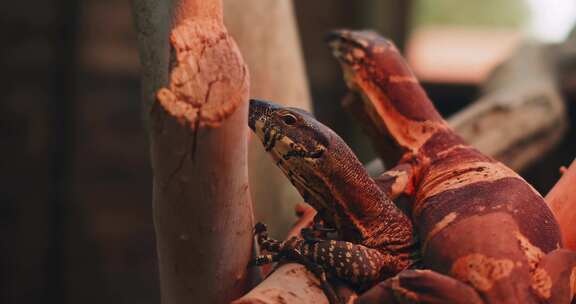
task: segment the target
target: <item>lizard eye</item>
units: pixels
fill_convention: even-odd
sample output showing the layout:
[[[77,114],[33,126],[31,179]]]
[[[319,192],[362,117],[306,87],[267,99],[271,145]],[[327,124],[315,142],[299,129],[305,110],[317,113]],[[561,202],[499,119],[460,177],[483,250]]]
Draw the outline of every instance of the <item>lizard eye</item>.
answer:
[[[297,119],[294,115],[290,114],[287,113],[287,114],[282,115],[281,118],[284,123],[288,125],[294,125],[296,123]]]

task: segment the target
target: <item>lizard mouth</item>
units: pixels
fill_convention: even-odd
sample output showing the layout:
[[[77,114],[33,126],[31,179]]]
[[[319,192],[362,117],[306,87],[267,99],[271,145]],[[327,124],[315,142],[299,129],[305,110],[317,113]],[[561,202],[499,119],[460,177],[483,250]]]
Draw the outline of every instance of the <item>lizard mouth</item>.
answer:
[[[352,65],[363,62],[367,54],[383,51],[382,47],[378,48],[374,46],[381,45],[385,48],[393,47],[393,45],[386,39],[378,35],[376,32],[367,30],[363,31],[353,31],[344,29],[329,32],[326,37],[326,41],[330,47],[335,58],[344,64]]]
[[[350,49],[350,45],[348,39],[350,32],[345,30],[335,30],[337,31],[332,31],[328,33],[325,40],[330,48],[334,57],[340,61],[348,62],[347,58],[349,58]]]
[[[336,30],[328,33],[326,37],[326,41],[330,47],[334,56],[340,61],[348,63],[353,63],[356,59],[355,53],[359,52],[362,50],[366,50],[369,46],[368,38],[375,33],[366,31],[360,32],[355,32],[348,30]]]
[[[255,99],[250,99],[249,104],[249,109],[248,124],[251,129],[256,132],[256,122],[264,119],[268,115],[272,108],[270,103]]]

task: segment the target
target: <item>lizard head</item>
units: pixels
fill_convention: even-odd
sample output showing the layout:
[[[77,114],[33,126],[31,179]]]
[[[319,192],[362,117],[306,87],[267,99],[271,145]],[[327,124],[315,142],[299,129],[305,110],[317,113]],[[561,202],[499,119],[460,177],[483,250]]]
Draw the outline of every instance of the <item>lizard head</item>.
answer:
[[[341,66],[346,84],[350,91],[345,103],[347,108],[362,108],[369,128],[376,129],[379,134],[377,145],[383,149],[382,141],[388,141],[394,144],[384,148],[388,155],[396,154],[394,158],[396,162],[400,155],[406,153],[416,153],[436,132],[444,132],[447,127],[410,68],[397,48],[391,41],[371,31],[360,31],[341,30],[330,33],[327,40],[334,56]]]
[[[251,99],[249,109],[249,126],[255,133],[278,166],[297,189],[305,201],[317,210],[328,224],[336,228],[345,227],[350,227],[359,225],[350,213],[356,213],[359,218],[370,212],[366,210],[377,206],[383,195],[367,174],[362,165],[352,151],[340,137],[329,128],[318,121],[311,114],[299,109],[285,107],[268,102]]]
[[[344,141],[328,127],[319,122],[310,114],[299,109],[285,107],[264,101],[251,100],[249,107],[249,126],[254,131],[276,163],[297,189],[305,201],[315,208],[327,225],[336,228],[342,239],[376,243],[388,242],[387,236],[399,237],[400,242],[411,243],[412,229],[410,221],[380,189],[364,168],[356,156]],[[386,218],[387,225],[382,225],[382,218]],[[396,232],[384,233],[390,229],[394,230],[398,228]]]
[[[315,209],[319,210],[328,208],[328,197],[323,188],[322,166],[326,158],[326,153],[330,143],[330,138],[334,135],[329,128],[323,125],[313,118],[311,114],[300,109],[284,107],[270,102],[255,100],[251,100],[249,108],[249,125],[258,137],[277,165],[295,186],[306,201],[312,205]]]
[[[395,49],[394,45],[373,31],[362,31],[336,30],[329,33],[326,39],[333,55],[341,65],[344,74],[344,78],[348,87],[352,90],[356,91],[358,87],[356,76],[359,70],[370,64],[373,57],[373,52],[381,52],[389,47]]]

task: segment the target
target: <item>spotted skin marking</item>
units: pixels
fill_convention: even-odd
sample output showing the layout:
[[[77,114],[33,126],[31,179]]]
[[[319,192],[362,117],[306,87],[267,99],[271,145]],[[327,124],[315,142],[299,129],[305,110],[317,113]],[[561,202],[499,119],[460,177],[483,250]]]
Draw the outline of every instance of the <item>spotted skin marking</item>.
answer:
[[[549,299],[551,296],[552,281],[550,276],[547,271],[541,268],[537,268],[534,272],[531,279],[532,279],[531,284],[532,288],[536,291],[539,297],[545,299]]]
[[[257,224],[256,234],[258,243],[261,248],[272,253],[258,256],[251,264],[258,266],[281,260],[282,253],[289,250],[295,250],[336,277],[351,284],[357,288],[363,289],[384,278],[389,277],[398,272],[397,267],[405,267],[402,265],[394,265],[402,262],[392,255],[383,252],[377,249],[374,249],[344,241],[332,240],[315,241],[311,242],[304,239],[293,237],[283,243],[269,238],[265,227],[261,224]]]
[[[409,195],[413,190],[413,185],[411,179],[412,174],[411,170],[411,166],[407,165],[399,165],[381,174],[379,177],[375,178],[375,181],[383,192],[392,199],[397,199],[400,195],[405,194]]]
[[[428,240],[435,236],[438,232],[442,231],[445,228],[456,219],[458,215],[457,212],[452,212],[447,215],[441,220],[437,223],[435,225],[432,229],[428,234],[422,246],[423,246],[424,250],[425,250]]]
[[[525,255],[529,266],[531,270],[535,270],[539,262],[546,254],[538,247],[533,245],[528,238],[523,235],[518,231],[514,231],[514,234],[518,240],[521,249]]]
[[[425,197],[430,197],[442,192],[458,188],[478,182],[486,182],[495,181],[507,177],[517,177],[517,174],[500,163],[484,162],[465,162],[458,165],[444,168],[437,165],[437,169],[428,173],[425,179],[420,184],[418,195],[421,199]]]
[[[405,82],[414,83],[418,83],[418,81],[415,77],[411,76],[397,75],[393,75],[389,76],[389,82],[394,83],[400,83]]]
[[[485,256],[481,254],[472,254],[460,258],[456,260],[452,267],[452,272],[455,277],[464,282],[469,283],[477,289],[483,291],[489,291],[497,281],[508,277],[515,265],[513,261],[508,259],[497,259]]]

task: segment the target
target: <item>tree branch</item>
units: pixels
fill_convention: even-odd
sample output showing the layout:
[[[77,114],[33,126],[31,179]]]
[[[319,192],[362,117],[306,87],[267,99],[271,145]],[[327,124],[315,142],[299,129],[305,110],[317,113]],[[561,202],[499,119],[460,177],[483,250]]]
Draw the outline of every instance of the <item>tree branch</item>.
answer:
[[[228,34],[222,22],[222,0],[185,0],[175,1],[133,0],[142,65],[145,115],[149,121],[154,192],[153,201],[162,297],[163,303],[226,303],[244,293],[249,282],[246,266],[251,256],[252,242],[252,211],[248,187],[247,164],[247,127],[248,73],[237,47]]]
[[[520,170],[532,163],[549,150],[560,140],[565,131],[567,123],[564,102],[559,92],[555,75],[554,64],[549,56],[548,45],[524,43],[508,60],[493,71],[489,79],[484,85],[485,96],[453,116],[448,121],[457,133],[465,138],[470,144],[486,154],[496,158],[515,170]]]

